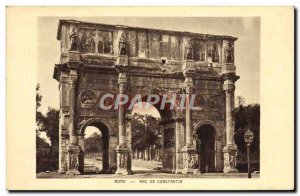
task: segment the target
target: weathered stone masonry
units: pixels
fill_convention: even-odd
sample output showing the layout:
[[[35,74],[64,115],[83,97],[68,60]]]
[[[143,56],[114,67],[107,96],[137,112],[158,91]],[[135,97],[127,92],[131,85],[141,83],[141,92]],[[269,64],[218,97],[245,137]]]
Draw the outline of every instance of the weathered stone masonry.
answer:
[[[103,164],[103,173],[131,174],[131,147],[127,144],[130,139],[130,112],[124,105],[115,110],[102,110],[99,106],[100,97],[108,92],[115,94],[126,94],[131,97],[138,93],[144,96],[151,94],[186,94],[187,98],[185,104],[189,105],[191,95],[196,94],[195,104],[201,108],[197,110],[187,109],[183,111],[179,110],[159,110],[161,117],[161,122],[163,133],[163,169],[167,172],[187,174],[188,173],[199,174],[204,171],[228,172],[235,172],[237,148],[233,139],[234,131],[232,113],[234,102],[235,81],[240,77],[235,74],[234,55],[234,45],[235,37],[141,28],[123,26],[89,23],[72,20],[60,20],[58,28],[57,38],[61,44],[61,55],[59,64],[55,64],[53,77],[59,82],[60,100],[60,121],[59,172],[70,174],[82,174],[84,165],[84,131],[87,126],[97,126],[106,140]],[[108,100],[107,105],[112,104]]]

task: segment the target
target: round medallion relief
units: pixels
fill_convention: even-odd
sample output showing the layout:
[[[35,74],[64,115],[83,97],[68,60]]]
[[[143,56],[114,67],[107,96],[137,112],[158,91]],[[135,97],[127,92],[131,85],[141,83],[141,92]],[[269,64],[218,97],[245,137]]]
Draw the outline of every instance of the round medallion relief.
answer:
[[[95,92],[93,90],[87,89],[89,90],[83,90],[80,94],[79,96],[80,102],[82,106],[82,107],[86,108],[90,108],[95,105],[97,101],[97,97]]]
[[[217,111],[221,109],[222,105],[222,101],[221,96],[212,96],[214,97],[209,98],[207,102],[207,104],[208,108],[212,111]]]
[[[205,100],[202,96],[198,95],[197,94],[195,98],[194,107],[198,108],[195,110],[200,111],[201,111],[205,109]]]

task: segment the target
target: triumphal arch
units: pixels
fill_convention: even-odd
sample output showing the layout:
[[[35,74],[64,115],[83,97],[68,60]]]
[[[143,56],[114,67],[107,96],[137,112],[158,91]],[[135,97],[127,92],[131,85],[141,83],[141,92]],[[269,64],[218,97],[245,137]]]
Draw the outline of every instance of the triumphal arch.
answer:
[[[234,107],[234,97],[235,83],[239,77],[235,73],[234,54],[234,42],[238,39],[230,36],[204,34],[166,30],[91,23],[72,20],[59,20],[57,38],[60,42],[61,50],[60,63],[55,65],[53,77],[59,82],[60,102],[59,161],[59,172],[70,174],[82,174],[84,165],[84,135],[86,126],[96,126],[101,130],[104,142],[103,155],[103,173],[131,174],[131,140],[130,136],[131,128],[131,113],[126,104],[120,105],[115,109],[102,109],[99,105],[101,98],[108,93],[115,95],[123,94],[133,97],[138,94],[144,97],[150,94],[162,95],[167,94],[186,95],[185,106],[189,105],[193,94],[195,98],[194,103],[197,109],[186,108],[182,109],[160,108],[154,104],[161,116],[161,125],[163,134],[163,148],[162,163],[164,171],[182,174],[198,174],[205,171],[230,173],[228,172],[236,172],[236,159],[237,149],[233,137],[233,124],[232,111]],[[105,101],[106,107],[114,103],[114,98]]]

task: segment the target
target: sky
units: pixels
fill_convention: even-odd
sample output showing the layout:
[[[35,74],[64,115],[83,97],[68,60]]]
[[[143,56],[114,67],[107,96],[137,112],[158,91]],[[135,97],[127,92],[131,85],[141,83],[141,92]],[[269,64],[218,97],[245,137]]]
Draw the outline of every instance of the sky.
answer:
[[[60,55],[60,43],[56,38],[59,19],[72,19],[91,22],[117,25],[118,24],[136,27],[150,28],[181,31],[187,31],[197,33],[224,35],[229,35],[239,38],[235,43],[235,56],[236,74],[241,77],[236,83],[235,97],[240,96],[244,97],[247,104],[260,103],[260,17],[215,17],[206,18],[200,17],[139,17],[106,17],[88,18],[84,17],[80,18],[76,17],[63,18],[53,17],[41,17],[38,21],[38,43],[37,47],[38,53],[38,79],[37,83],[40,83],[40,94],[43,96],[41,110],[44,114],[49,107],[59,108],[59,99],[58,82],[52,78],[53,74],[54,65],[59,63]],[[155,113],[153,108],[151,113]]]

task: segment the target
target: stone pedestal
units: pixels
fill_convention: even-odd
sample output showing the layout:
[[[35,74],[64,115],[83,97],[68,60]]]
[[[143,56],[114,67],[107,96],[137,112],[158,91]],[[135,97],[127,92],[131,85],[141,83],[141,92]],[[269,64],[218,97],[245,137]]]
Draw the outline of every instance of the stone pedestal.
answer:
[[[176,167],[175,174],[182,174],[183,170],[182,172],[183,168],[183,154],[181,150],[179,150],[177,151],[175,157],[176,155]]]
[[[200,174],[200,170],[196,167],[198,166],[197,162],[197,149],[192,146],[186,146],[182,149],[183,153],[183,167],[182,174]]]
[[[69,175],[78,175],[80,174],[79,169],[79,159],[80,147],[77,145],[69,145],[67,149],[68,149],[68,170],[66,174]]]
[[[224,165],[223,172],[226,173],[238,173],[238,170],[236,168],[236,159],[237,151],[237,146],[234,144],[228,144],[223,148],[224,160]]]
[[[66,136],[60,136],[59,139],[59,144],[60,142],[59,149],[59,168],[58,173],[63,174],[65,174],[67,172],[68,168],[68,152],[67,148],[68,146],[67,144],[68,140]]]
[[[128,175],[132,174],[131,171],[130,157],[130,153],[126,147],[125,146],[121,146],[119,145],[116,150],[117,156],[117,172],[116,170],[115,174],[122,175]]]

